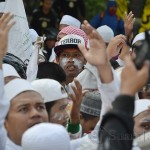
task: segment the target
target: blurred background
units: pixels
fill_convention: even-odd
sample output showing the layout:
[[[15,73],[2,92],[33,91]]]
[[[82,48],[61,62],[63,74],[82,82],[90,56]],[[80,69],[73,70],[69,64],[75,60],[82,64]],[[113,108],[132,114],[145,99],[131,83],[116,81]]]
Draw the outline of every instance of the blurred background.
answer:
[[[123,20],[124,18],[124,14],[125,10],[127,12],[132,11],[134,14],[136,18],[135,27],[134,26],[135,32],[141,32],[147,29],[150,29],[150,0],[116,0],[118,4],[118,8],[117,15],[119,15]],[[93,16],[95,16],[98,12],[100,13],[105,11],[106,9],[108,0],[82,0],[85,6],[85,9],[83,9],[84,13],[84,17],[83,17],[78,20],[83,21],[83,19],[87,19],[89,21],[91,20]],[[43,0],[23,0],[25,7],[25,8],[29,23],[30,24],[32,17],[33,12],[41,6],[43,2]],[[53,4],[52,5],[53,10],[56,12],[58,18],[57,19],[58,24],[60,20],[61,19],[56,9],[57,9],[57,5],[58,5],[60,1],[64,1],[62,0],[51,0],[52,2],[53,3],[57,3],[54,8]],[[5,0],[0,0],[0,1],[4,1]],[[70,1],[72,0],[67,0]],[[75,1],[77,0],[73,0]],[[59,5],[58,7],[60,7]]]

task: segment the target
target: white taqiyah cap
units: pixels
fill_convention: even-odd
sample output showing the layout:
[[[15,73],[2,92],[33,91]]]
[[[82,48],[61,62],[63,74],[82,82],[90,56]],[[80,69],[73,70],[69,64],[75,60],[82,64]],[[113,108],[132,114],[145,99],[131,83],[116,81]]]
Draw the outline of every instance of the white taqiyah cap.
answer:
[[[70,144],[70,140],[69,135],[66,130],[63,126],[57,124],[47,123],[41,123],[32,127],[25,131],[25,132],[23,135],[21,145],[23,150],[58,150],[70,150],[71,148]]]
[[[6,5],[6,2],[0,2],[0,13],[3,13]]]
[[[60,26],[62,23],[63,25],[74,26],[80,28],[81,24],[81,22],[77,19],[69,15],[64,15],[61,20],[60,22]]]
[[[7,83],[4,87],[4,99],[8,99],[10,101],[19,94],[26,91],[33,91],[38,92],[32,87],[31,83],[26,80],[17,78],[18,79],[15,79]]]
[[[109,43],[112,38],[114,37],[114,33],[112,29],[106,25],[102,25],[104,26],[101,26],[96,29],[97,31],[103,39],[105,43]]]
[[[3,71],[3,73],[4,77],[13,76],[19,77],[20,78],[19,74],[17,72],[13,66],[9,64],[4,64],[2,65]]]
[[[32,43],[37,41],[37,39],[39,36],[35,30],[33,29],[29,29],[30,34],[32,42]]]
[[[145,33],[144,32],[140,32],[142,33],[137,34],[133,40],[132,45],[133,45],[138,41],[145,40]],[[150,35],[150,30],[149,33]]]
[[[137,100],[136,99],[135,104],[134,117],[143,112],[147,110],[148,110],[148,109],[150,106],[150,100],[146,99],[139,99],[141,100]]]
[[[31,83],[34,88],[41,94],[44,99],[45,104],[46,102],[50,102],[65,98],[68,98],[68,95],[64,88],[58,81],[51,79],[40,79],[38,80],[32,81],[32,83]]]

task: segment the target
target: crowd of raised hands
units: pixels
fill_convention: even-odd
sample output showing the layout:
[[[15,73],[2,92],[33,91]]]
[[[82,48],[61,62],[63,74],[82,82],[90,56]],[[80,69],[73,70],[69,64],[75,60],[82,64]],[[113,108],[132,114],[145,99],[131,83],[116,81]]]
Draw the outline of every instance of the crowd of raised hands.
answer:
[[[140,70],[137,69],[134,63],[132,56],[130,55],[128,42],[130,42],[133,37],[133,25],[135,20],[134,16],[132,12],[128,13],[130,14],[125,14],[125,35],[118,35],[113,38],[110,42],[107,47],[102,38],[96,30],[85,20],[82,25],[81,27],[82,29],[86,34],[89,40],[89,42],[90,48],[86,49],[83,45],[78,45],[79,49],[85,58],[88,63],[95,67],[96,67],[98,75],[97,81],[98,83],[100,79],[101,84],[106,85],[112,83],[116,80],[116,77],[113,70],[109,60],[114,56],[119,55],[119,58],[124,61],[125,65],[122,71],[121,76],[121,83],[116,86],[120,90],[114,89],[113,89],[116,93],[115,97],[112,97],[114,103],[116,95],[125,95],[134,97],[136,93],[137,92],[146,84],[149,78],[149,61],[145,61],[144,64]],[[2,62],[3,58],[7,52],[8,40],[8,35],[15,22],[13,19],[13,14],[9,13],[5,13],[0,19],[0,68],[2,68]],[[71,119],[70,121],[74,124],[78,123],[80,120],[80,114],[79,114],[82,97],[85,93],[83,94],[82,88],[79,82],[75,79],[74,80],[76,87],[76,89],[73,85],[72,88],[74,92],[74,94],[70,94],[70,96],[73,101],[73,106],[70,116],[71,114]],[[105,103],[104,99],[107,98],[105,94],[103,98],[103,93],[102,94],[102,104],[105,105],[104,102]],[[109,113],[107,110],[104,114]],[[103,92],[103,90],[102,91],[99,92]],[[111,99],[110,102],[112,102]]]

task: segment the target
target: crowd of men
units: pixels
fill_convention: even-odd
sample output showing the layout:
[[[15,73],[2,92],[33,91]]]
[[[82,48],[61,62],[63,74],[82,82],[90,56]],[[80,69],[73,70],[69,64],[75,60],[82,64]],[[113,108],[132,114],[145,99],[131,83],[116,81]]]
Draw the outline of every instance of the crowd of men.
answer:
[[[149,76],[150,62],[150,56],[149,52],[150,48],[150,30],[135,35],[133,34],[135,18],[132,12],[125,13],[125,21],[116,15],[117,4],[114,0],[109,0],[106,12],[97,15],[89,22],[86,20],[82,21],[70,10],[74,14],[67,14],[60,9],[60,6],[67,7],[58,1],[59,5],[58,10],[61,15],[59,23],[51,8],[52,5],[51,0],[43,0],[42,6],[33,15],[29,32],[32,42],[33,51],[37,51],[37,53],[33,52],[28,65],[18,57],[8,52],[8,46],[9,34],[16,23],[13,14],[9,12],[3,14],[0,20],[0,118],[0,150],[148,150],[150,145],[149,137],[150,133],[150,80]],[[75,1],[71,1],[68,5],[72,8]],[[34,70],[34,74],[28,74],[29,69]],[[34,59],[36,63],[31,65]]]

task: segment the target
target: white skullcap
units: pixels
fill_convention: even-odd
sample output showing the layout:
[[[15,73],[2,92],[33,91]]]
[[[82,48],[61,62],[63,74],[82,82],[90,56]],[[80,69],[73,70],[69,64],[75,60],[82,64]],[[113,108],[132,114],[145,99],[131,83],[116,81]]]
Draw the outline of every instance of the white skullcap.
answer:
[[[114,37],[114,33],[112,29],[106,25],[102,25],[104,26],[101,26],[96,29],[99,34],[103,39],[105,43],[109,43],[112,38]]]
[[[4,78],[10,76],[15,76],[20,78],[20,77],[16,70],[12,65],[8,64],[2,64],[3,74]]]
[[[3,13],[6,5],[6,2],[0,2],[0,13]]]
[[[28,80],[20,79],[19,78],[17,79],[11,80],[11,81],[7,83],[4,87],[4,99],[8,99],[10,101],[19,94],[26,91],[35,91],[35,92],[37,91],[33,89],[30,82],[26,81]]]
[[[147,110],[148,110],[148,109],[150,106],[150,100],[146,99],[139,99],[141,100],[137,100],[136,99],[135,104],[134,117],[143,112]]]
[[[69,15],[64,15],[61,20],[60,22],[60,26],[62,24],[70,26],[74,26],[80,28],[81,24],[81,22],[77,19]]]
[[[146,33],[142,32],[138,34],[137,34],[134,39],[132,43],[133,46],[137,41],[145,40],[145,34]],[[150,30],[149,33],[150,35]]]
[[[37,80],[31,82],[33,83],[31,83],[34,88],[41,94],[44,99],[45,104],[46,102],[50,102],[65,98],[68,98],[68,94],[66,92],[64,88],[58,81],[51,79],[41,79]]]
[[[29,29],[29,30],[31,37],[32,43],[36,42],[38,37],[39,37],[39,36],[35,30],[33,29]]]
[[[40,123],[30,128],[23,134],[22,141],[22,149],[25,150],[60,150],[70,150],[71,148],[70,143],[70,139],[68,134],[66,130],[63,126],[57,124],[47,123]]]

